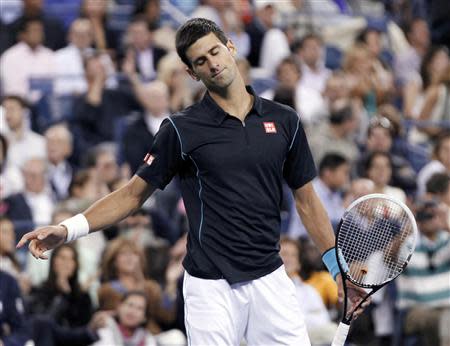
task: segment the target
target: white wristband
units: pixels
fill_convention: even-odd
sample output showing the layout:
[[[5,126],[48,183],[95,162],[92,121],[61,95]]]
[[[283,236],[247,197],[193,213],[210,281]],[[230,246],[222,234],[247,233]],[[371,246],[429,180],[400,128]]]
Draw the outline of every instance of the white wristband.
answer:
[[[81,213],[72,217],[61,222],[59,225],[63,225],[67,230],[67,236],[66,243],[70,242],[79,238],[85,236],[89,233],[89,224],[85,216]]]

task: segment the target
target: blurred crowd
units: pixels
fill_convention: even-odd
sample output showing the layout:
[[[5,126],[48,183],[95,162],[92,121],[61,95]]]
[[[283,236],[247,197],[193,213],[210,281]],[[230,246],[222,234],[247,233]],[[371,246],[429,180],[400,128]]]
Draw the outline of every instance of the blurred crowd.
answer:
[[[397,280],[375,295],[372,306],[354,324],[349,339],[353,345],[401,345],[450,346],[450,3],[445,0],[20,0],[3,1],[0,17],[0,230],[0,336],[4,345],[186,345],[182,290],[183,267],[188,224],[177,180],[148,199],[140,210],[119,224],[52,251],[49,261],[37,260],[15,245],[22,235],[36,227],[59,222],[84,210],[94,201],[124,185],[141,164],[163,119],[201,99],[206,89],[190,78],[173,48],[176,29],[189,17],[205,17],[218,23],[238,48],[237,64],[244,79],[260,95],[296,109],[305,128],[319,175],[313,183],[335,228],[349,203],[368,193],[384,193],[405,203],[414,211],[421,236],[409,266]],[[328,273],[297,214],[291,192],[286,188],[282,203],[281,256],[294,283],[313,345],[330,344],[339,316],[336,285]]]

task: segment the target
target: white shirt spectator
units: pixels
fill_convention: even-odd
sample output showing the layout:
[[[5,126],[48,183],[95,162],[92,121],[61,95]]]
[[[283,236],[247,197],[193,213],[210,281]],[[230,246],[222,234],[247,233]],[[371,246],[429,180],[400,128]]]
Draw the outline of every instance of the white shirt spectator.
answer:
[[[18,168],[7,164],[4,168],[0,175],[0,198],[3,199],[13,194],[18,193],[22,191],[24,186],[22,175]]]
[[[75,94],[77,95],[86,92],[87,88],[87,83],[85,77],[82,54],[79,48],[72,44],[55,52],[55,57],[56,77],[54,85],[54,92],[58,95],[70,95]]]
[[[34,51],[26,43],[20,42],[6,50],[0,61],[0,66],[2,85],[4,94],[16,94],[34,101],[38,100],[41,93],[37,91],[30,94],[30,78],[53,78],[55,70],[54,55],[53,51],[43,46],[39,46]]]
[[[322,64],[316,71],[312,69],[303,62],[301,66],[302,76],[300,82],[301,86],[313,89],[321,94],[325,88],[326,82],[330,76],[332,72]]]
[[[27,161],[32,158],[46,158],[46,145],[44,137],[30,130],[25,130],[23,134],[19,138],[15,136],[11,133],[8,137],[9,144],[8,151],[8,163],[18,168],[19,168]]]
[[[288,41],[286,36],[281,30],[276,28],[271,28],[273,29],[268,30],[264,36],[261,46],[260,61],[259,63],[260,67],[267,71],[269,75],[273,75],[277,67],[282,60],[284,58],[290,55],[290,49]]]
[[[24,193],[25,199],[29,207],[30,207],[33,219],[33,223],[37,226],[42,226],[51,224],[53,209],[54,211],[54,204],[50,194],[46,191],[39,193],[33,193],[28,191]]]

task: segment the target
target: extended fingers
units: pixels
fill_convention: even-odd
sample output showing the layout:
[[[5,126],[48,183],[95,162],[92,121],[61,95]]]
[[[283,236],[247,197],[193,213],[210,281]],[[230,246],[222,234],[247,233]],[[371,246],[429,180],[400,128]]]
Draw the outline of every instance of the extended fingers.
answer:
[[[34,239],[30,240],[29,249],[32,255],[37,259],[48,259],[48,256],[43,253],[48,250],[46,247],[42,246],[42,245],[38,240]]]

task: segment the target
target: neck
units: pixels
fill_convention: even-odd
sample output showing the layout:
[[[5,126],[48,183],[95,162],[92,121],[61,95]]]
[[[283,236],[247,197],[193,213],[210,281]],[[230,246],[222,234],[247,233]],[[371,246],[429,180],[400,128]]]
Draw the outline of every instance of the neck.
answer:
[[[346,137],[345,136],[345,129],[337,125],[331,125],[330,128],[333,134],[338,138]]]
[[[241,76],[239,74],[228,88],[221,90],[209,90],[210,95],[214,100],[223,110],[231,115],[236,117],[243,121],[248,113],[252,107],[253,103],[253,96],[249,94],[245,88],[244,82]]]
[[[15,129],[11,130],[13,134],[16,139],[20,139],[23,138],[25,131],[24,126],[20,126]]]

